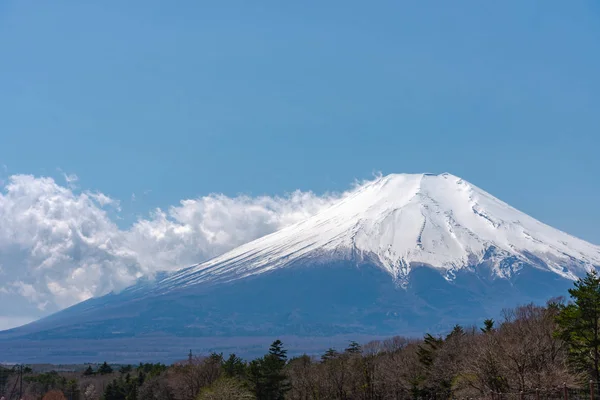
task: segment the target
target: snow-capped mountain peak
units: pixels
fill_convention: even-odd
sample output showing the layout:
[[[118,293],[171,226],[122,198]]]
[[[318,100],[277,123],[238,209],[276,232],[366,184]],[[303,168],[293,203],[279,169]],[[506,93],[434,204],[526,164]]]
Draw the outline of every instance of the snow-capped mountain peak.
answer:
[[[458,270],[483,265],[489,265],[498,277],[508,277],[524,265],[549,270],[572,280],[595,266],[600,266],[600,248],[542,223],[519,211],[459,177],[445,174],[395,174],[382,177],[358,187],[333,206],[306,220],[241,246],[209,261],[180,271],[161,282],[161,286],[173,287],[217,280],[233,280],[291,265],[301,260],[309,259],[314,263],[325,263],[334,259],[353,260],[358,263],[367,262],[377,265],[402,283],[415,266],[427,266],[440,270],[449,281]]]
[[[387,336],[401,334],[406,336],[446,332],[457,323],[469,326],[488,318],[496,318],[504,308],[531,302],[540,304],[572,287],[570,280],[593,268],[600,268],[600,248],[548,226],[526,215],[452,174],[387,175],[359,186],[329,208],[306,220],[244,245],[209,261],[151,281],[142,281],[124,291],[89,300],[29,325],[0,334],[0,352],[23,359],[23,350],[33,360],[62,354],[69,363],[83,354],[89,360],[89,339],[93,340],[98,359],[113,351],[122,359],[125,347],[139,361],[139,353],[156,354],[157,344],[170,343],[170,354],[180,355],[197,346],[209,351],[238,349],[252,351],[260,337],[295,337],[326,348],[347,344],[348,335]],[[297,343],[298,354],[311,350]]]

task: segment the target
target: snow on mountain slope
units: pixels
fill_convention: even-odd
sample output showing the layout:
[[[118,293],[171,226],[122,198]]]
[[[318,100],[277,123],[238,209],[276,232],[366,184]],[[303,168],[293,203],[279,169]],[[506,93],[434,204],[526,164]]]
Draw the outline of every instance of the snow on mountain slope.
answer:
[[[145,280],[121,292],[90,299],[43,319],[0,334],[0,351],[7,359],[64,362],[103,360],[111,353],[117,359],[174,360],[191,349],[251,354],[256,340],[270,341],[275,337],[310,339],[312,348],[321,352],[328,348],[346,345],[350,336],[355,340],[361,335],[371,338],[402,334],[406,336],[448,332],[456,323],[468,326],[499,316],[502,309],[528,303],[542,304],[550,297],[563,294],[573,285],[569,280],[581,275],[591,268],[600,268],[600,248],[543,224],[457,177],[447,174],[388,175],[358,187],[333,206],[302,222],[239,247],[212,260],[151,280]],[[304,341],[289,348],[297,355],[309,351]]]
[[[338,203],[309,219],[239,247],[207,262],[184,269],[158,282],[157,288],[164,290],[211,281],[229,281],[283,267],[307,259],[319,263],[334,259],[373,263],[391,275],[393,279],[402,284],[406,283],[411,270],[418,266],[428,266],[439,270],[447,280],[452,280],[458,270],[487,264],[498,277],[508,277],[525,265],[552,271],[565,278],[574,279],[591,268],[600,266],[600,248],[542,223],[517,210],[477,187],[451,174],[396,174],[383,177],[359,187]]]

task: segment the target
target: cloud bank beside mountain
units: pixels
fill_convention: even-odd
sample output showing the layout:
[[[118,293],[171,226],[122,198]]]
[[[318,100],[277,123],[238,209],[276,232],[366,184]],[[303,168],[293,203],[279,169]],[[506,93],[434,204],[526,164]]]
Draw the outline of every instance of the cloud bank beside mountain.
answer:
[[[120,211],[119,201],[101,193],[77,190],[74,184],[76,177],[70,174],[64,187],[51,178],[26,175],[13,175],[0,184],[0,314],[4,327],[17,324],[25,318],[44,315],[86,299],[126,287],[142,276],[151,276],[158,271],[170,271],[211,258],[244,243],[277,230],[313,215],[339,199],[345,194],[320,196],[310,192],[297,191],[281,197],[262,196],[256,197],[243,196],[231,197],[215,194],[184,200],[166,210],[156,209],[146,217],[139,219],[127,229],[121,228],[114,222]]]

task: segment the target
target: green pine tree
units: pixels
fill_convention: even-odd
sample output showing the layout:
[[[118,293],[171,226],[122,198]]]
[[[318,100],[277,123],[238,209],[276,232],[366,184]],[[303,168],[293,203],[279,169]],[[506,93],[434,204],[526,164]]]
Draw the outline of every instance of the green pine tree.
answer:
[[[104,392],[103,400],[126,400],[127,394],[126,389],[120,380],[115,379],[107,385]]]
[[[484,327],[479,329],[484,333],[489,333],[493,331],[495,322],[493,319],[487,319],[485,320],[484,321]]]
[[[276,340],[271,344],[268,355],[274,358],[281,366],[281,367],[285,366],[285,365],[287,361],[287,350],[283,349],[283,344],[280,340]]]
[[[264,358],[258,358],[251,361],[248,367],[248,380],[254,394],[257,400],[261,400],[265,398],[264,394],[265,390],[265,379],[263,370]]]
[[[272,344],[267,355],[264,359],[264,366],[266,382],[267,395],[266,400],[283,400],[286,392],[290,390],[290,385],[284,372],[284,368],[287,362],[287,350],[283,349],[283,344],[280,340],[276,340]]]
[[[418,346],[417,353],[418,358],[421,364],[422,364],[426,367],[430,367],[432,365],[436,355],[437,350],[443,345],[443,339],[434,337],[430,334],[426,334],[422,344]]]
[[[330,348],[321,356],[321,360],[324,362],[337,358],[339,355],[338,351],[332,348]]]
[[[465,334],[464,330],[459,324],[455,325],[452,331],[446,336],[446,340],[451,339],[449,338],[454,338],[463,336]]]
[[[362,353],[362,349],[360,345],[360,344],[355,341],[351,341],[348,347],[348,348],[345,349],[345,352],[349,354],[360,354]]]
[[[83,375],[85,376],[89,376],[94,375],[94,371],[91,366],[87,366],[89,367],[84,371]]]
[[[569,304],[559,306],[559,312],[557,318],[558,330],[557,335],[568,344],[570,360],[575,368],[590,375],[590,378],[596,381],[600,380],[600,276],[593,270],[583,278],[575,282],[575,287],[569,290],[571,300]]]
[[[433,371],[434,369],[434,364],[438,356],[439,351],[444,344],[444,340],[441,338],[437,338],[427,333],[424,338],[423,343],[418,346],[417,351],[417,356],[420,363],[423,367],[422,371],[412,384],[413,384],[412,392],[415,398],[436,398],[438,391],[446,389],[446,382],[437,382],[433,385],[434,379]],[[440,387],[435,386],[440,383]]]
[[[257,400],[283,400],[286,394],[290,389],[290,384],[284,370],[287,362],[287,350],[283,349],[283,344],[280,340],[276,340],[271,346],[267,355],[251,362],[248,369],[249,374],[248,378]]]
[[[226,377],[233,378],[243,378],[246,374],[246,365],[243,360],[232,353],[223,363],[223,370]]]
[[[98,372],[100,375],[104,375],[112,373],[113,371],[112,367],[105,362],[98,368]]]

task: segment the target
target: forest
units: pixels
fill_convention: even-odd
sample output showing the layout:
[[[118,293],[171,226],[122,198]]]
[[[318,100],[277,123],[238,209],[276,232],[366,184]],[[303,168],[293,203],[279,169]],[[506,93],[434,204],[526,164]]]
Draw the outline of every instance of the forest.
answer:
[[[0,366],[0,397],[4,400],[224,400],[327,400],[458,399],[564,399],[593,398],[598,389],[600,370],[600,276],[591,272],[574,283],[568,298],[552,298],[544,306],[529,304],[506,310],[498,320],[488,319],[479,327],[456,326],[446,335],[427,334],[422,338],[397,337],[361,344],[352,341],[344,349],[330,349],[319,355],[288,356],[284,343],[276,339],[263,357],[252,360],[244,360],[234,354],[209,354],[168,365],[158,364],[118,365],[90,365],[78,371],[61,372],[57,371],[41,372],[26,366]]]

